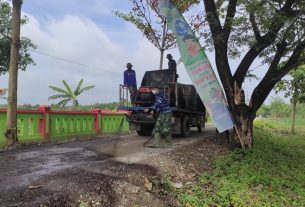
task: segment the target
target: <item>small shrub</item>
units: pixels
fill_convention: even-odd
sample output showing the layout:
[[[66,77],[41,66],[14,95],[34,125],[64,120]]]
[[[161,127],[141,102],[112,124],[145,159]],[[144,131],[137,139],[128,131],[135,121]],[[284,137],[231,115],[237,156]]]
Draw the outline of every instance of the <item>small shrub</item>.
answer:
[[[166,195],[173,191],[172,190],[171,182],[168,176],[162,177],[160,177],[154,176],[150,178],[150,180],[153,186],[153,191],[161,195]]]

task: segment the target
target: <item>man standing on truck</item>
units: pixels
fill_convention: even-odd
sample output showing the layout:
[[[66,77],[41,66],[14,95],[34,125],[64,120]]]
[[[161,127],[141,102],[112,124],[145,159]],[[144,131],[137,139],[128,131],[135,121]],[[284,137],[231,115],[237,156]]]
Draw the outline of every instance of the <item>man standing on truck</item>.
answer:
[[[166,56],[168,60],[168,69],[171,69],[176,71],[177,69],[176,62],[173,58],[171,54],[167,54],[167,56]]]
[[[130,63],[127,63],[126,68],[127,66],[127,70],[124,71],[124,85],[128,88],[130,95],[131,104],[134,105],[135,100],[137,91],[137,89],[136,74],[134,70],[132,70],[132,66],[134,66]]]
[[[154,113],[158,113],[159,115],[153,131],[154,137],[153,145],[150,145],[150,147],[160,147],[160,143],[161,137],[165,138],[165,140],[167,144],[171,144],[171,124],[172,110],[167,100],[165,99],[163,94],[161,94],[158,88],[155,88],[150,91],[155,95],[155,101],[154,105],[149,108],[145,108],[144,112],[148,113],[149,111],[152,115]]]
[[[168,60],[168,69],[170,70],[174,70],[175,72],[175,81],[177,82],[178,75],[177,74],[177,66],[176,62],[173,58],[171,54],[167,54],[167,56],[166,56]]]

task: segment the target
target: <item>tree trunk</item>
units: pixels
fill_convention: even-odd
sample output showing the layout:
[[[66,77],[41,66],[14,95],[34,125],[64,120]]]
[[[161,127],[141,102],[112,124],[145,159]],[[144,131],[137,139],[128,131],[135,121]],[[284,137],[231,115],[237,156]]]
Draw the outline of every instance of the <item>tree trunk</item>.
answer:
[[[164,50],[160,50],[160,61],[159,70],[162,70],[163,64]]]
[[[236,146],[244,148],[252,148],[253,146],[253,122],[255,117],[256,116],[251,113],[249,113],[249,107],[246,105],[240,105],[235,107],[237,112],[235,119],[236,125],[233,135],[233,139],[232,141],[234,145],[235,146]]]
[[[12,34],[10,60],[9,75],[8,96],[7,119],[7,130],[5,134],[7,141],[7,145],[10,146],[17,142],[18,142],[17,133],[17,92],[18,70],[19,53],[20,43],[20,24],[21,10],[22,0],[13,0],[12,26]]]
[[[160,53],[160,62],[159,69],[162,70],[163,63],[164,49],[165,45],[166,29],[167,25],[166,21],[164,21],[163,26],[163,30],[162,39]]]
[[[294,127],[295,129],[295,120],[296,106],[297,103],[294,99],[292,102],[292,120],[291,133],[294,133],[295,132]]]
[[[235,124],[236,127],[234,128],[233,139],[231,139],[231,141],[234,147],[251,148],[253,147],[253,123],[255,116],[255,112],[249,106],[245,104],[245,97],[244,90],[240,89],[237,85],[235,85],[234,90],[235,91],[234,96],[234,112],[236,113],[233,113]]]
[[[244,148],[252,148],[253,146],[253,124],[254,118],[246,114],[244,114],[239,117],[241,121],[241,123],[239,127],[237,127],[240,133],[241,144],[242,144]]]

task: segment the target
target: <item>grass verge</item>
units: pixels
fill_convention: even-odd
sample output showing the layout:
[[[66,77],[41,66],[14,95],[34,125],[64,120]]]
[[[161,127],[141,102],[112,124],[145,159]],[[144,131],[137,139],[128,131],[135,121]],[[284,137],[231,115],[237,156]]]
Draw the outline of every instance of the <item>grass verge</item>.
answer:
[[[189,188],[184,188],[176,195],[183,206],[193,207],[204,206],[305,206],[305,142],[304,131],[300,130],[293,135],[287,135],[288,125],[280,124],[271,121],[257,121],[254,132],[254,148],[249,150],[236,150],[228,155],[218,158],[213,164],[213,169],[209,172],[203,173],[199,178],[197,184]]]

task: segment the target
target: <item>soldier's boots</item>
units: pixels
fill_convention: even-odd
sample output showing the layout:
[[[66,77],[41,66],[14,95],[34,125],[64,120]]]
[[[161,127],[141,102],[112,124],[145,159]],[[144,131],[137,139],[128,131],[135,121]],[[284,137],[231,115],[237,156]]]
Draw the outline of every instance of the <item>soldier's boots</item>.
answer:
[[[153,144],[151,145],[149,145],[149,147],[153,147],[157,148],[161,147],[160,143],[161,139],[161,137],[160,133],[155,133],[154,136]],[[163,147],[166,147],[172,145],[172,138],[171,134],[165,136],[166,145]]]
[[[172,138],[171,134],[167,135],[166,134],[165,139],[166,143],[170,145],[172,144]]]
[[[160,146],[161,135],[159,133],[155,133],[154,136],[153,144],[148,147],[154,147],[159,148]]]

